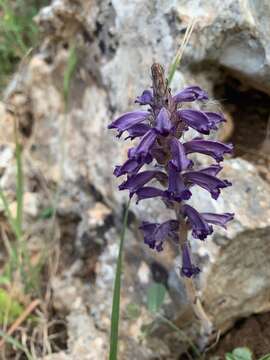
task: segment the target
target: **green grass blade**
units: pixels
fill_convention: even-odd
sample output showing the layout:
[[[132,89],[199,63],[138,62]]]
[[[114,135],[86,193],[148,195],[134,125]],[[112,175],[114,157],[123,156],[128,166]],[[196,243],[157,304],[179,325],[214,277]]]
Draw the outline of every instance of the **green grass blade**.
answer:
[[[17,349],[23,351],[25,354],[28,360],[34,360],[27,348],[25,347],[18,341],[14,338],[6,334],[1,330],[0,331],[0,336],[4,338],[5,341]]]
[[[17,229],[20,237],[22,235],[22,231],[23,211],[23,205],[24,185],[23,173],[22,162],[22,153],[21,146],[19,143],[16,134],[16,140],[15,138],[16,144],[16,166],[17,170],[16,183],[16,190],[17,206],[17,210],[16,217]]]
[[[193,31],[196,21],[192,19],[186,30],[183,40],[183,41],[169,69],[168,76],[168,85],[170,85],[173,78],[178,67],[180,63],[185,49],[189,41],[191,35]]]
[[[128,212],[130,203],[130,199],[125,210],[121,235],[120,240],[118,257],[117,262],[115,278],[114,285],[113,300],[111,318],[111,325],[110,348],[110,355],[109,360],[117,360],[118,338],[119,319],[120,307],[120,298],[121,282],[122,260],[123,247],[125,236],[127,224],[128,216]]]
[[[71,80],[73,76],[74,72],[76,68],[77,62],[78,61],[76,53],[76,48],[73,44],[70,49],[68,58],[67,65],[65,69],[63,83],[63,92],[65,104],[66,109],[67,107],[69,98],[70,86]]]

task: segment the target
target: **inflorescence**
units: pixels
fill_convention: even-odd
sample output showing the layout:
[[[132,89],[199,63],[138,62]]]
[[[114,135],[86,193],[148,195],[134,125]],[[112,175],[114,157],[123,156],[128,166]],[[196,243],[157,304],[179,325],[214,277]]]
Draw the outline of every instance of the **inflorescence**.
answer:
[[[220,142],[197,137],[189,141],[181,141],[183,134],[191,127],[201,134],[207,135],[213,130],[217,130],[220,123],[226,121],[221,113],[183,108],[184,103],[198,101],[204,102],[208,100],[208,94],[198,86],[190,86],[173,96],[164,77],[163,67],[155,63],[152,67],[153,89],[143,91],[142,95],[138,97],[135,102],[139,104],[148,106],[148,110],[129,112],[124,114],[112,122],[107,128],[112,129],[117,129],[119,138],[125,131],[128,135],[126,139],[140,139],[137,145],[128,150],[128,159],[120,166],[115,166],[114,175],[118,177],[127,174],[127,179],[119,186],[120,190],[129,190],[130,198],[136,195],[138,201],[158,197],[170,208],[175,209],[176,219],[170,220],[163,223],[152,223],[144,221],[140,228],[144,234],[144,242],[152,249],[162,252],[165,239],[171,239],[182,246],[182,263],[181,274],[188,277],[192,277],[199,273],[200,269],[192,263],[189,245],[186,234],[188,230],[192,231],[193,238],[203,240],[213,232],[212,224],[221,226],[225,228],[227,222],[233,219],[234,214],[230,213],[219,214],[209,213],[201,213],[186,203],[192,196],[191,188],[196,185],[208,191],[213,199],[218,199],[221,189],[231,185],[230,181],[218,179],[217,175],[221,170],[220,162],[224,159],[224,155],[232,152],[232,144],[224,144]],[[214,159],[216,163],[201,169],[194,169],[194,163],[187,155],[197,153],[208,155]],[[155,166],[149,170],[141,170],[144,165],[154,162]],[[161,185],[157,187],[147,185],[153,178]]]

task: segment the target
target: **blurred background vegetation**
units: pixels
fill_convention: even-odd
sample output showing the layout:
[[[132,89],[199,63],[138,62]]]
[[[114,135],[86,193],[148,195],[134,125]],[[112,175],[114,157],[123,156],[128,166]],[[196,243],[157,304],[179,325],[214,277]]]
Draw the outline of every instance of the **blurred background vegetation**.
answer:
[[[9,78],[18,63],[27,53],[31,49],[35,48],[38,41],[38,30],[34,20],[34,18],[40,8],[46,5],[51,1],[47,0],[0,0],[0,91],[6,85]]]

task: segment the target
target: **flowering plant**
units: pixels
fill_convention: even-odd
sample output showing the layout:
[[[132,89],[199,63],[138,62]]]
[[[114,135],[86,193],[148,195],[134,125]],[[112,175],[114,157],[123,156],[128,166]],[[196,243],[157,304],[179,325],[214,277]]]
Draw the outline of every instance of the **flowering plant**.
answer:
[[[125,113],[111,123],[108,128],[117,130],[119,138],[125,131],[128,135],[126,139],[140,139],[137,145],[129,149],[128,158],[124,164],[115,168],[114,175],[118,177],[126,174],[127,178],[119,187],[120,190],[129,190],[130,198],[137,195],[137,201],[158,197],[170,208],[175,210],[176,218],[162,223],[152,223],[144,221],[140,227],[144,235],[144,242],[151,248],[159,251],[163,250],[164,241],[168,238],[182,246],[182,262],[181,275],[188,277],[192,277],[198,274],[200,269],[192,263],[189,244],[187,240],[187,232],[191,229],[193,238],[203,240],[213,232],[213,224],[226,227],[226,223],[235,215],[231,213],[217,214],[205,212],[200,213],[193,207],[186,203],[192,196],[191,188],[196,185],[208,191],[213,199],[217,199],[220,194],[220,190],[231,185],[230,181],[218,179],[217,175],[223,168],[219,165],[225,154],[232,152],[232,144],[227,144],[198,137],[186,142],[182,140],[183,135],[189,128],[193,128],[200,134],[207,135],[213,130],[217,130],[220,123],[226,121],[221,113],[183,108],[185,103],[196,101],[208,101],[208,94],[198,86],[189,86],[173,96],[164,75],[164,71],[160,64],[154,63],[151,69],[153,82],[152,90],[146,90],[134,101],[140,105],[147,105],[148,109]],[[215,163],[205,168],[195,169],[194,163],[188,156],[193,153],[198,153],[208,155],[214,159]],[[140,171],[145,164],[154,164],[154,168]],[[148,184],[153,179],[157,180],[160,186],[154,187]]]

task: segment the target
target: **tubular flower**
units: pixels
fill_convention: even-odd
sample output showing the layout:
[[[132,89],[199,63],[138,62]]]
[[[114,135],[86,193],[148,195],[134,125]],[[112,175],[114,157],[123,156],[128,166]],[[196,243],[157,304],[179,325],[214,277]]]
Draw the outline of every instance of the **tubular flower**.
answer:
[[[140,228],[144,236],[144,242],[152,249],[159,251],[163,250],[164,243],[168,238],[178,243],[182,226],[191,231],[193,238],[203,240],[213,232],[213,225],[218,225],[225,228],[227,223],[233,219],[234,214],[228,213],[221,214],[201,213],[186,203],[192,196],[190,189],[194,186],[198,186],[208,191],[213,199],[217,199],[222,189],[231,185],[230,181],[218,179],[217,175],[222,169],[219,163],[224,160],[224,155],[232,152],[232,144],[227,144],[198,137],[186,142],[182,141],[182,136],[189,127],[195,129],[198,133],[208,135],[211,131],[215,131],[222,122],[226,121],[223,115],[219,113],[189,109],[184,108],[185,102],[202,101],[208,101],[208,94],[198,86],[189,86],[173,96],[164,78],[164,71],[160,65],[154,64],[152,68],[153,90],[144,90],[141,96],[136,97],[135,103],[148,107],[146,111],[139,111],[129,112],[119,117],[108,126],[109,129],[116,129],[119,138],[124,132],[128,133],[126,139],[138,139],[137,144],[128,150],[128,158],[124,164],[116,166],[113,174],[118,177],[127,174],[127,179],[119,186],[119,190],[128,190],[131,197],[136,195],[138,201],[159,197],[170,209],[175,209],[176,219],[169,220],[161,224],[155,223],[143,222]],[[181,244],[182,254],[182,264],[181,275],[188,277],[196,276],[200,271],[198,267],[192,264],[192,258],[189,245],[186,238]],[[189,157],[190,153],[200,153],[211,157],[217,162],[203,169],[197,169]],[[144,170],[142,168],[147,164],[148,168]],[[148,169],[151,163],[153,168]]]

